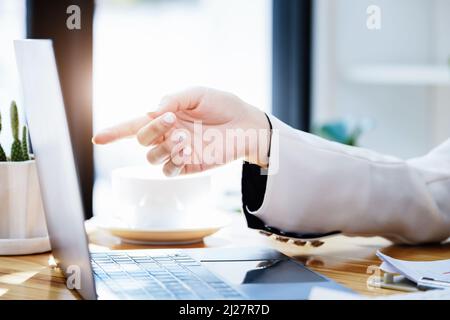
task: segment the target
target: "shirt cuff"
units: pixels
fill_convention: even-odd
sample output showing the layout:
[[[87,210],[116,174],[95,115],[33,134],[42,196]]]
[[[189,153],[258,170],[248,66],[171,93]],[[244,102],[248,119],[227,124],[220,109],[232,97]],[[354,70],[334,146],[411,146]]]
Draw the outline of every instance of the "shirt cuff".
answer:
[[[256,216],[250,213],[250,211],[256,211],[262,206],[264,199],[266,190],[267,180],[267,175],[261,174],[261,169],[259,166],[255,165],[245,162],[243,166],[242,181],[242,195],[243,211],[246,217],[247,223],[249,228],[255,229],[264,230],[265,228],[264,222]]]
[[[242,173],[242,179],[241,183],[242,191],[242,197],[243,211],[249,228],[258,230],[283,237],[296,239],[309,240],[313,240],[337,234],[340,232],[332,232],[324,234],[314,233],[304,233],[286,232],[275,227],[267,225],[263,220],[253,213],[258,211],[263,206],[266,196],[266,192],[268,181],[268,171],[256,165],[244,162]],[[273,130],[272,122],[268,116],[266,115],[270,125],[270,129]],[[269,149],[269,159],[271,154],[272,144]]]

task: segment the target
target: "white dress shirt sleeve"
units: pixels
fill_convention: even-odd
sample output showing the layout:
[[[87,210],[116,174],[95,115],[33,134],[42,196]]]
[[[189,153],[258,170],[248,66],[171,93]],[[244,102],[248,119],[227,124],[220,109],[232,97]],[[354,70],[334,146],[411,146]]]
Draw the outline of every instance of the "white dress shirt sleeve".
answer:
[[[440,242],[450,237],[450,140],[423,157],[406,161],[394,157],[382,155],[362,148],[351,147],[328,141],[292,128],[270,115],[273,128],[269,174],[263,203],[259,209],[250,213],[256,216],[266,224],[287,232],[302,233],[326,233],[338,230],[349,236],[381,236],[398,243],[410,244]]]

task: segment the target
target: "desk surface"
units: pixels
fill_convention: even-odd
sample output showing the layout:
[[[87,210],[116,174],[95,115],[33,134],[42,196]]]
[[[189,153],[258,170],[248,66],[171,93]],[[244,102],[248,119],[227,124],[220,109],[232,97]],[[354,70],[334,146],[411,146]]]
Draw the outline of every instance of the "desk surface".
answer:
[[[327,239],[325,245],[319,248],[305,247],[298,247],[290,243],[286,244],[280,243],[245,227],[245,222],[242,216],[235,214],[231,225],[212,236],[205,239],[204,243],[182,247],[181,248],[226,247],[251,246],[270,246],[302,262],[312,269],[359,293],[372,296],[393,294],[398,292],[389,290],[368,288],[366,282],[370,274],[368,270],[370,266],[379,266],[380,262],[376,255],[377,250],[381,249],[385,253],[399,259],[412,260],[431,260],[450,259],[450,242],[442,245],[418,247],[392,246],[390,242],[380,238],[351,238],[340,236]],[[51,255],[47,253],[38,255],[11,257],[0,257],[0,299],[79,299],[77,293],[66,289],[65,281],[59,270],[50,266]],[[88,228],[89,236],[92,250],[115,250],[154,249],[163,247],[146,247],[121,244],[119,240],[97,230]]]

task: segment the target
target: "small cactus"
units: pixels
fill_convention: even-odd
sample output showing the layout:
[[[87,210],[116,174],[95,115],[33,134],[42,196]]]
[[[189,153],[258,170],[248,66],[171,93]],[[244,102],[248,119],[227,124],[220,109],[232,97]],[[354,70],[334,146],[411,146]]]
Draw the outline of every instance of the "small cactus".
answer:
[[[0,162],[6,162],[7,160],[7,158],[5,153],[0,143]],[[2,121],[1,112],[0,114],[0,132],[1,134],[2,126]]]
[[[14,140],[12,145],[11,148],[11,161],[14,162],[19,162],[23,161],[22,149],[22,145],[20,141],[21,140]]]
[[[19,119],[17,106],[15,102],[16,101],[12,101],[10,109],[11,125],[13,136],[14,140],[19,140]]]
[[[0,162],[6,162],[7,160],[7,158],[5,153],[2,147],[1,146],[0,144]]]
[[[28,131],[26,126],[23,126],[22,131],[22,141],[20,140],[19,135],[19,118],[18,109],[15,101],[12,101],[10,108],[11,127],[13,138],[13,142],[11,148],[11,153],[10,158],[7,158],[5,153],[3,149],[0,144],[0,162],[10,161],[13,162],[18,162],[27,161],[31,159],[28,148]],[[0,134],[2,129],[1,114],[0,115]]]
[[[22,145],[19,139],[19,119],[17,106],[15,102],[13,101],[10,108],[11,126],[13,137],[13,143],[11,147],[11,157],[10,157],[12,162],[19,162],[23,161]]]
[[[22,135],[22,159],[23,161],[27,161],[30,160],[28,145],[28,136],[27,127],[25,126],[23,126]]]

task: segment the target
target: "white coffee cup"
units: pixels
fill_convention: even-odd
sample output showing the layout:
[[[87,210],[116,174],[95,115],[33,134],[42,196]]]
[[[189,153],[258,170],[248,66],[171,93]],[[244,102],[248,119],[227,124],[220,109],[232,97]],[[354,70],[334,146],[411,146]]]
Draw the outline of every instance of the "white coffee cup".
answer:
[[[207,174],[199,174],[169,178],[164,176],[160,167],[146,166],[148,167],[128,167],[115,170],[112,174],[112,186],[115,218],[120,221],[127,227],[135,229],[171,229],[195,227],[198,222],[204,217],[211,213],[211,177]]]

